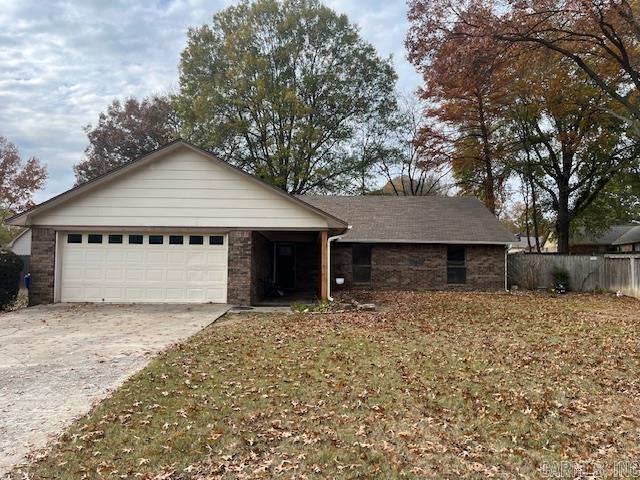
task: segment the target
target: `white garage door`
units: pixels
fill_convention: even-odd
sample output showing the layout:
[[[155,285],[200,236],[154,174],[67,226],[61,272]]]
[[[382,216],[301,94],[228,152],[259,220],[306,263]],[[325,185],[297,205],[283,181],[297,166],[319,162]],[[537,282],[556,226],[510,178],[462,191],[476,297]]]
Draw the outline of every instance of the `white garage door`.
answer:
[[[59,299],[63,302],[112,302],[117,303],[140,302],[155,302],[198,303],[204,302],[225,303],[227,295],[227,268],[228,248],[226,235],[214,234],[139,234],[108,232],[91,232],[87,233],[60,233]]]

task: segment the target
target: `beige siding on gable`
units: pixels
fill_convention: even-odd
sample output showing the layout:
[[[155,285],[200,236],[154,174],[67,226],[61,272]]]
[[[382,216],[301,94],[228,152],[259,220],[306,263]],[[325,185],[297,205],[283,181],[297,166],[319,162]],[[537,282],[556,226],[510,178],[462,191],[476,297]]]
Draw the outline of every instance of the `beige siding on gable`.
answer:
[[[32,224],[56,226],[207,227],[327,229],[327,221],[320,215],[296,204],[235,171],[229,169],[188,148],[179,148],[165,156],[130,172],[34,217]]]

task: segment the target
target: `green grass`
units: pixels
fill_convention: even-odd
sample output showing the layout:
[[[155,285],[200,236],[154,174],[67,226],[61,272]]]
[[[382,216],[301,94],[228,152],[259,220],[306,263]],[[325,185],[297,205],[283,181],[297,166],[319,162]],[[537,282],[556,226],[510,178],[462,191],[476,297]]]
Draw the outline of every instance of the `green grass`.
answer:
[[[638,301],[607,296],[569,295],[558,298],[549,296],[434,293],[423,294],[393,293],[374,297],[387,306],[382,312],[353,312],[318,315],[243,315],[210,327],[186,343],[166,352],[71,428],[44,458],[12,474],[16,478],[207,478],[537,478],[542,462],[570,461],[586,465],[636,459],[640,453],[640,382],[640,365]]]

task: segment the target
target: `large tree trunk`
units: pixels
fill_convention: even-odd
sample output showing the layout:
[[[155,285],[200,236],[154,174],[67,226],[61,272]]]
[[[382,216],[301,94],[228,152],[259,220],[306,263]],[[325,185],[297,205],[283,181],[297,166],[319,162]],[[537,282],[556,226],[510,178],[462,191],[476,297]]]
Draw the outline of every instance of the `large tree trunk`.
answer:
[[[569,190],[567,185],[559,185],[558,200],[558,207],[556,223],[556,232],[558,244],[558,253],[569,253],[569,237],[570,225],[569,202]]]
[[[490,145],[490,134],[485,116],[485,112],[483,100],[481,95],[478,95],[478,109],[479,116],[482,146],[483,148],[483,157],[485,172],[485,178],[483,187],[486,207],[495,215],[496,211],[495,182],[493,170],[492,157]]]
[[[538,212],[536,194],[535,189],[535,185],[532,174],[530,176],[530,183],[532,203],[533,215],[533,220],[534,232],[536,248],[537,253],[541,253],[541,249],[539,237]]]

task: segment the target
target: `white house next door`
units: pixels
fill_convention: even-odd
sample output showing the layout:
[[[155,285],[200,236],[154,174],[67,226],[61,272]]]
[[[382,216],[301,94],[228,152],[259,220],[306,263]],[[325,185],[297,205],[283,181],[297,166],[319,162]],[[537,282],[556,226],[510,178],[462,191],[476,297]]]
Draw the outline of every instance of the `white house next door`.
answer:
[[[157,233],[97,232],[62,232],[58,233],[57,284],[57,300],[63,302],[162,303],[226,303],[228,251],[227,236],[222,234],[184,233]]]

